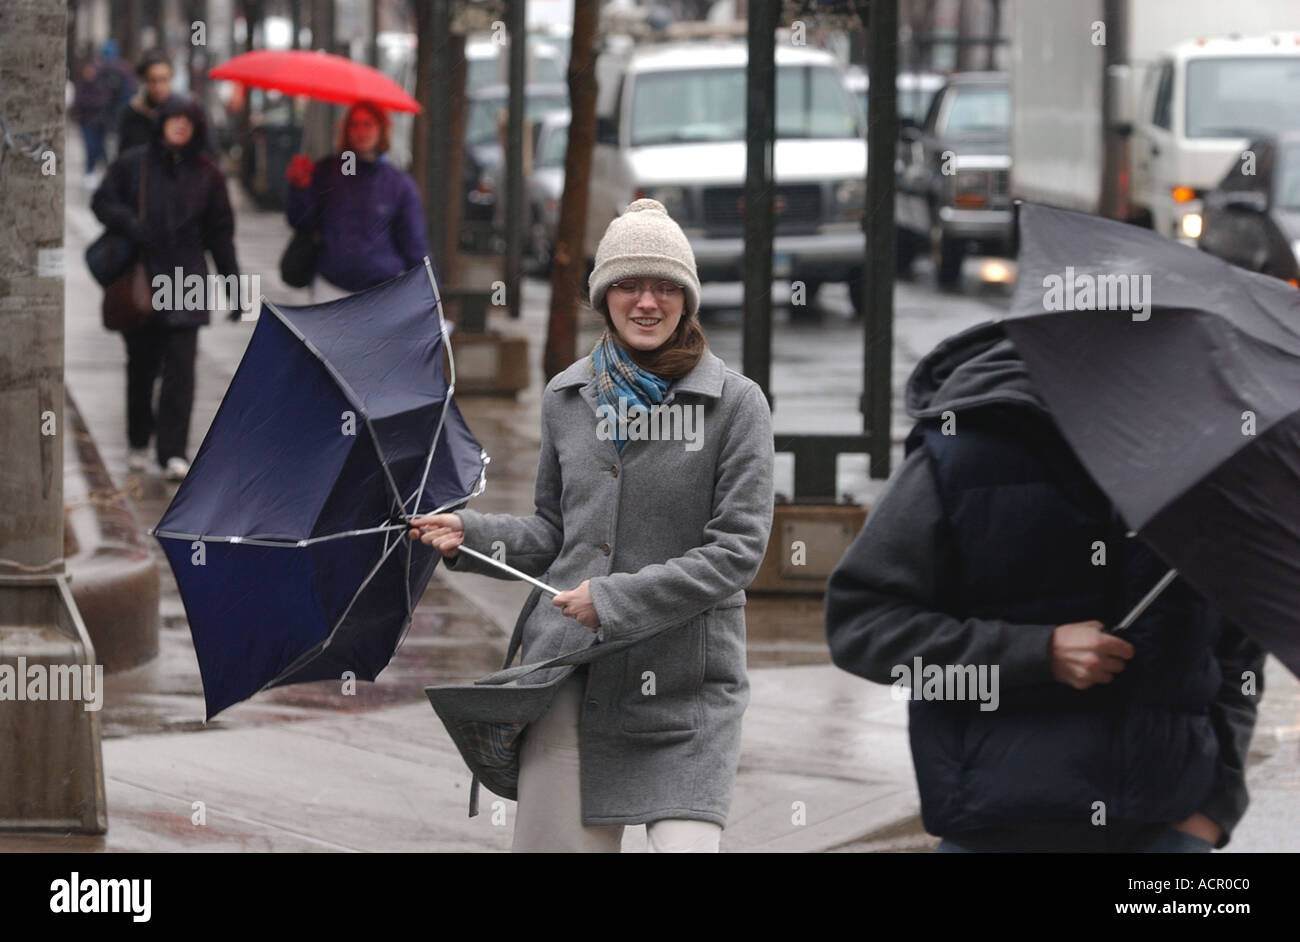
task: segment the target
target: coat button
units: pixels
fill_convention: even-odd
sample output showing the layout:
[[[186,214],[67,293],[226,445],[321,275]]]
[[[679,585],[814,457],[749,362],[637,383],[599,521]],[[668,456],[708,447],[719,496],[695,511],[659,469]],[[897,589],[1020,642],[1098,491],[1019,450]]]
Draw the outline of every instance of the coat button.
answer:
[[[608,469],[612,476],[616,478],[618,477],[618,467],[615,465],[611,465]]]
[[[600,548],[603,554],[608,556],[612,553],[612,547],[607,543],[603,543]]]
[[[595,698],[587,700],[587,707],[594,709],[599,709],[599,702]]]

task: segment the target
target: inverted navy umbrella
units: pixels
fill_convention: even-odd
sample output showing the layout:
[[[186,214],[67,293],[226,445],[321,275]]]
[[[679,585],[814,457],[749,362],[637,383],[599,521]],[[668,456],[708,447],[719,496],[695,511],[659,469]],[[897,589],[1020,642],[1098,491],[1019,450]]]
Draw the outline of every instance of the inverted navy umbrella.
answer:
[[[453,400],[455,376],[442,369],[447,337],[432,265],[425,264],[373,289],[324,304],[296,307],[267,303],[245,354],[188,474],[155,530],[180,587],[201,671],[208,717],[267,687],[331,678],[373,679],[390,661],[439,558],[431,548],[406,538],[409,517],[461,506],[484,487],[487,456],[470,431]]]
[[[1300,676],[1300,292],[1283,281],[1248,272],[1146,229],[1076,213],[1024,203],[1019,207],[1020,247],[1018,281],[1005,327],[1067,441],[1128,524],[1186,582]]]

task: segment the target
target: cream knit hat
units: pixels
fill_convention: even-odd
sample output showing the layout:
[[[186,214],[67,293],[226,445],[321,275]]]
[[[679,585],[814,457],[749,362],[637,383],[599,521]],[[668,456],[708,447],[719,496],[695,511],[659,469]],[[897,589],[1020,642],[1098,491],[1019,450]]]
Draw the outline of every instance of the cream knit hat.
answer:
[[[631,203],[623,215],[611,221],[597,248],[594,268],[589,280],[590,304],[598,309],[609,286],[624,279],[657,278],[683,284],[685,291],[684,317],[698,313],[700,286],[693,251],[680,226],[669,216],[661,203],[652,199],[638,199]]]

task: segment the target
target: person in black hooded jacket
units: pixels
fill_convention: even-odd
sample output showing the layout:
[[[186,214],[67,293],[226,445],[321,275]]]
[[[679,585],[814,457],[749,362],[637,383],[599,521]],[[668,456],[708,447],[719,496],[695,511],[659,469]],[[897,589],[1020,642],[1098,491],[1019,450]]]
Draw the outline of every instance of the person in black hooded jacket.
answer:
[[[918,422],[907,441],[908,456],[874,506],[861,533],[830,576],[826,604],[826,630],[834,664],[861,677],[894,686],[897,698],[909,700],[909,731],[925,829],[943,838],[939,851],[1121,851],[1207,852],[1226,843],[1248,804],[1244,770],[1262,687],[1263,651],[1178,579],[1126,631],[1109,632],[1168,569],[1127,527],[1064,441],[1000,324],[986,322],[947,339],[921,361],[908,383],[905,405]]]
[[[128,432],[131,470],[146,470],[149,439],[156,432],[156,458],[170,479],[179,480],[188,471],[187,446],[193,399],[198,327],[210,324],[210,308],[225,303],[230,321],[239,319],[241,305],[252,299],[212,291],[206,254],[210,252],[224,285],[238,285],[240,281],[233,240],[234,219],[222,172],[206,152],[206,121],[200,103],[174,95],[158,106],[150,143],[124,151],[109,168],[91,203],[95,214],[106,226],[128,235],[142,253],[154,293],[154,313],[142,326],[122,332],[127,349]],[[162,385],[156,418],[152,406],[153,386],[161,374]],[[142,172],[145,207],[143,220],[138,212]],[[202,292],[190,290],[201,281]]]

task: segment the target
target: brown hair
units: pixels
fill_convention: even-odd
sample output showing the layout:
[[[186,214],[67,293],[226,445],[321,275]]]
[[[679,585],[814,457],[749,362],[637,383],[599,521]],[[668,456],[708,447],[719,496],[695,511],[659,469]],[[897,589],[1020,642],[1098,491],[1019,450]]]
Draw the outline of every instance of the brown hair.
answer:
[[[376,149],[378,154],[386,153],[389,149],[391,144],[391,121],[386,111],[374,103],[366,101],[361,101],[350,106],[339,125],[337,135],[337,151],[342,152],[350,149],[348,138],[348,125],[353,114],[359,110],[365,110],[373,116],[379,126],[380,134]]]
[[[686,375],[697,365],[707,347],[707,341],[697,315],[689,315],[684,310],[674,334],[658,348],[652,351],[643,351],[630,348],[623,343],[613,323],[606,298],[602,298],[598,311],[602,316],[610,336],[617,345],[628,353],[631,360],[643,369],[667,379],[676,379]]]

